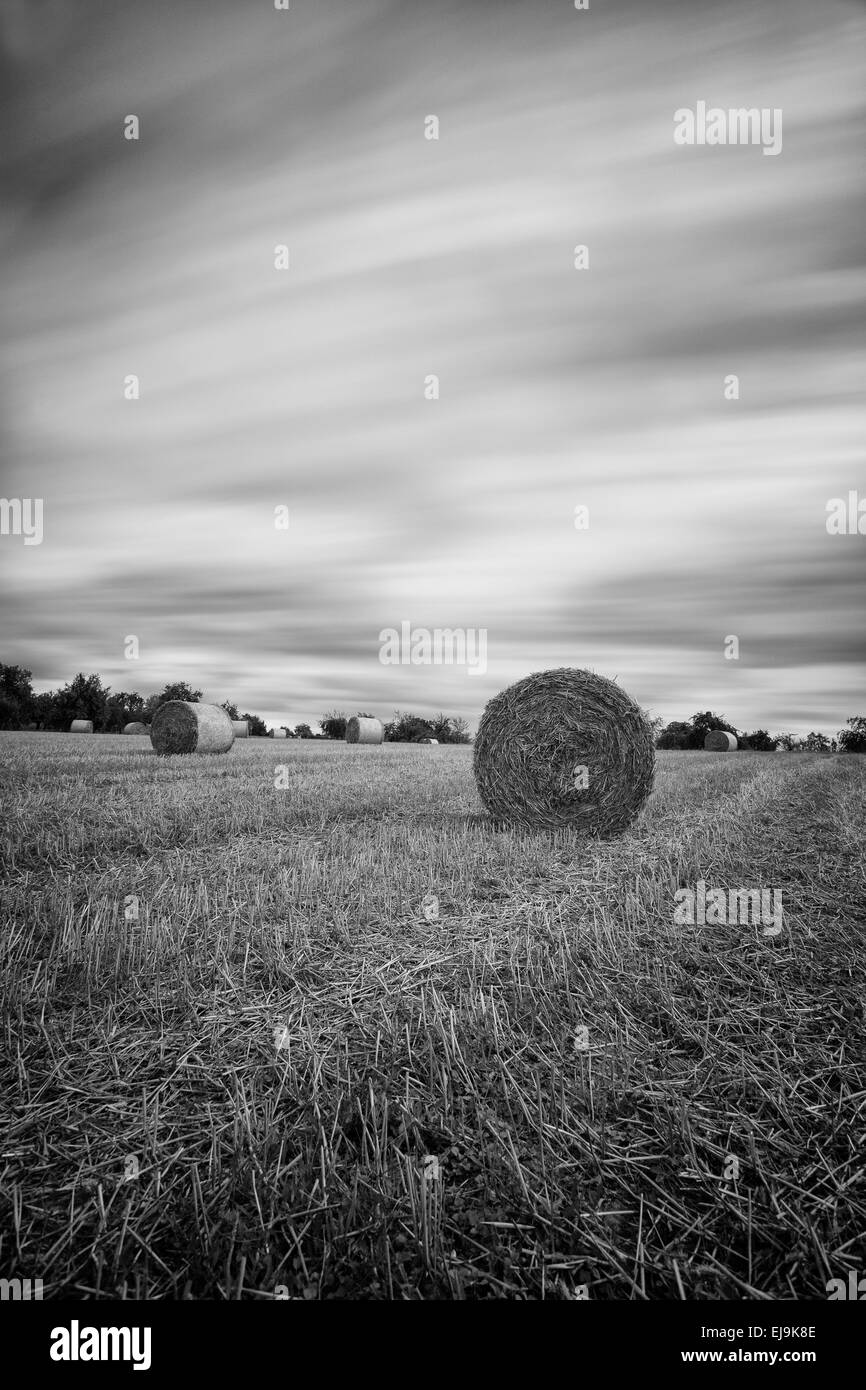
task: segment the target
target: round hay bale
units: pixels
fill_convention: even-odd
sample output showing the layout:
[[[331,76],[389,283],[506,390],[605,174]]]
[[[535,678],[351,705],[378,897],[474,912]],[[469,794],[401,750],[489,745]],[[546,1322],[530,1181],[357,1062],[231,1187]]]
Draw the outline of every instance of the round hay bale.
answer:
[[[232,721],[223,709],[215,705],[174,700],[163,704],[155,713],[151,728],[151,742],[156,753],[162,755],[181,753],[224,753],[230,749],[234,740]]]
[[[133,721],[126,724],[122,731],[124,735],[146,735],[148,731],[147,727],[143,722]]]
[[[588,670],[561,668],[532,674],[503,691],[489,702],[482,716],[473,749],[473,767],[480,798],[493,817],[535,828],[571,827],[596,836],[620,833],[640,811],[652,789],[655,761],[652,730],[641,708],[615,683]]]
[[[249,724],[247,720],[230,720],[235,739],[236,738],[249,738]]]
[[[270,731],[270,736],[277,739],[285,739],[287,736],[285,728],[279,728]]]
[[[354,716],[348,719],[345,736],[346,742],[350,744],[381,744],[384,740],[384,728],[382,723],[378,718]]]
[[[708,751],[736,751],[738,746],[736,736],[724,730],[711,730],[706,736],[704,742],[704,749]]]
[[[80,719],[74,719],[71,723],[70,728],[70,732],[75,733],[93,734],[94,730],[94,725],[92,720]]]

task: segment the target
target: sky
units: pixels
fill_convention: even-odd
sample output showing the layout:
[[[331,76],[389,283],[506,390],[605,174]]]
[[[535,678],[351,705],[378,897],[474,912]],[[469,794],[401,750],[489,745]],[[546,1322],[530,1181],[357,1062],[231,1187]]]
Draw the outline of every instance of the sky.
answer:
[[[864,536],[827,533],[827,502],[866,492],[864,457],[864,195],[860,164],[866,127],[866,10],[856,2],[600,3],[581,13],[564,0],[292,0],[287,12],[264,0],[4,0],[0,5],[0,452],[2,496],[44,500],[42,544],[0,535],[1,659],[29,667],[40,691],[94,670],[114,689],[150,693],[180,679],[276,723],[316,722],[327,710],[461,714],[474,728],[487,699],[528,672],[573,665],[608,675],[665,722],[711,708],[742,729],[835,730],[865,707]],[[675,111],[698,104],[781,110],[783,146],[675,144]],[[486,667],[382,664],[382,631],[403,625],[486,633]],[[139,117],[139,139],[124,139],[126,116]],[[124,398],[128,376],[138,376],[140,399]],[[588,266],[575,269],[575,246],[588,247]]]

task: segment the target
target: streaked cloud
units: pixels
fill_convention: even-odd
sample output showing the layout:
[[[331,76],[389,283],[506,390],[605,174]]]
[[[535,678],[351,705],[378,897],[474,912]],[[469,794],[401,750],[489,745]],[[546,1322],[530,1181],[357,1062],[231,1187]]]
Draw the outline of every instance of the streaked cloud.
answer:
[[[373,0],[317,0],[278,14],[263,5],[27,1],[3,11],[0,63],[9,140],[0,158],[0,239],[8,269],[0,300],[6,334],[0,357],[4,494],[45,498],[44,545],[0,542],[5,658],[31,666],[42,688],[95,668],[116,688],[150,690],[177,676],[280,722],[315,721],[328,707],[445,709],[471,718],[503,683],[546,665],[592,664],[669,719],[711,706],[743,726],[833,729],[862,707],[864,538],[826,535],[825,500],[866,486],[863,464],[863,200],[854,175],[862,131],[864,13],[848,3],[746,4],[572,9],[539,3],[406,5]],[[784,152],[772,160],[751,148],[675,148],[672,112],[697,100],[784,109]],[[378,633],[407,619],[418,626],[488,628],[489,673],[381,666]],[[123,117],[141,116],[141,141],[122,140]],[[273,246],[290,245],[291,271],[273,270]],[[139,635],[141,660],[123,661],[125,634]],[[740,662],[722,659],[726,634],[740,636]],[[440,141],[422,139],[426,114],[440,116]],[[573,270],[575,244],[590,246],[590,270]],[[121,395],[128,372],[141,377],[140,401]],[[726,374],[740,376],[740,401],[723,400]],[[590,530],[574,531],[576,504],[590,506]],[[441,399],[423,399],[427,374],[440,376]],[[274,531],[276,505],[289,505],[290,530]]]

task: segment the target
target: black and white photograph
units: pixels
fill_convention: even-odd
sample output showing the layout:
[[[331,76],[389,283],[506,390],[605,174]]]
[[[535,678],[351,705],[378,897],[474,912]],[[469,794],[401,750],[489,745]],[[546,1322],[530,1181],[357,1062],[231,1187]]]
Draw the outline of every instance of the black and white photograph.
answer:
[[[866,334],[866,6],[856,0],[0,0],[0,802],[4,824],[0,897],[0,1303],[46,1305],[32,1367],[115,1360],[159,1376],[157,1308],[183,1333],[195,1305],[260,1305],[256,1326],[280,1339],[328,1303],[588,1303],[567,1316],[574,1337],[618,1308],[610,1355],[648,1303],[683,1307],[666,1362],[822,1363],[813,1325],[825,1304],[866,1301]],[[218,1312],[225,1336],[245,1310]]]

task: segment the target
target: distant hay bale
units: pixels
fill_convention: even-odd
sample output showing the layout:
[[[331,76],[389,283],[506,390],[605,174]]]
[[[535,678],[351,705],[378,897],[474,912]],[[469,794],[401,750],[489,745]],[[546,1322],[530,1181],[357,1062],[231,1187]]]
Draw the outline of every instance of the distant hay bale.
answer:
[[[282,728],[270,730],[270,736],[277,739],[284,739],[287,737],[286,730]]]
[[[439,741],[435,738],[430,738],[424,741],[429,745],[434,746],[438,746]]]
[[[126,724],[123,729],[123,735],[146,735],[148,732],[147,726],[142,722],[134,721]]]
[[[235,739],[236,738],[249,738],[249,722],[246,720],[230,720]]]
[[[736,736],[724,730],[713,730],[707,733],[704,742],[704,749],[708,751],[736,751],[738,746]]]
[[[384,740],[384,728],[382,723],[378,718],[359,716],[352,716],[347,723],[345,737],[345,741],[350,744],[381,744]]]
[[[74,719],[71,723],[70,728],[70,732],[75,733],[81,733],[92,734],[94,731],[94,725],[92,720],[80,719]]]
[[[588,670],[561,668],[532,674],[495,696],[485,708],[474,743],[473,766],[479,794],[488,811],[497,819],[535,828],[571,827],[589,834],[605,836],[621,832],[640,811],[652,789],[655,763],[652,728],[640,707],[615,683]]]
[[[156,753],[162,755],[181,753],[224,753],[230,749],[234,740],[232,721],[220,706],[174,700],[161,705],[155,713],[151,728],[151,742]]]

